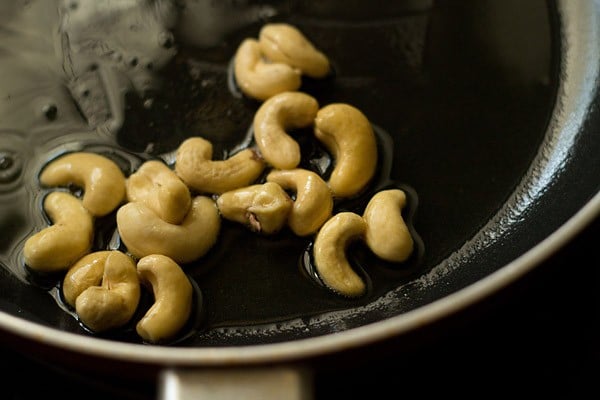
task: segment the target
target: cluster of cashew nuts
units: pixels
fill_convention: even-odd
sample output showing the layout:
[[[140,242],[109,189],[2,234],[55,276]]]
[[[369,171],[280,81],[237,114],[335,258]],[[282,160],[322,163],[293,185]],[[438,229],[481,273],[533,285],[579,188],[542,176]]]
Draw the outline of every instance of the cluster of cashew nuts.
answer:
[[[247,39],[239,47],[235,60],[236,79],[243,93],[262,101],[253,121],[255,147],[244,149],[222,160],[214,160],[212,144],[202,137],[189,137],[177,148],[174,166],[159,160],[148,160],[127,178],[111,159],[91,152],[70,153],[51,161],[40,174],[40,183],[47,187],[78,186],[84,190],[81,199],[67,191],[53,191],[46,196],[43,206],[52,224],[29,237],[24,246],[25,264],[34,270],[49,273],[66,271],[62,288],[65,301],[75,309],[81,321],[91,330],[99,332],[123,326],[132,319],[138,307],[142,285],[149,287],[154,294],[154,304],[136,325],[136,331],[145,341],[154,343],[173,338],[188,320],[192,307],[192,285],[181,266],[203,257],[217,242],[223,218],[243,224],[254,232],[271,235],[286,227],[300,237],[315,235],[313,253],[316,269],[325,285],[342,296],[355,297],[364,293],[365,285],[347,260],[346,250],[351,240],[363,240],[378,258],[400,263],[409,257],[413,249],[413,241],[401,214],[406,202],[405,193],[398,189],[380,191],[371,198],[362,215],[349,212],[334,213],[334,200],[356,196],[365,190],[375,173],[378,157],[376,139],[370,122],[360,110],[346,103],[334,103],[321,107],[315,98],[299,91],[301,75],[321,78],[330,72],[329,61],[295,27],[285,24],[268,24],[261,30],[259,40]],[[287,132],[300,128],[311,128],[315,138],[329,151],[335,161],[328,180],[314,172],[300,167],[301,147]],[[116,250],[92,251],[95,219],[116,211],[117,232],[128,253]]]

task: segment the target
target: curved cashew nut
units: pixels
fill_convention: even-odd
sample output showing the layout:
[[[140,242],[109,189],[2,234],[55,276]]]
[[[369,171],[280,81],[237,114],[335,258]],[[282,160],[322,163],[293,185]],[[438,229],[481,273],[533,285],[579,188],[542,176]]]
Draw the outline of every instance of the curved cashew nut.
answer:
[[[369,248],[379,257],[387,261],[396,262],[401,262],[406,260],[412,252],[414,244],[413,239],[403,218],[401,212],[406,204],[406,196],[403,190],[397,189],[390,189],[376,193],[371,199],[364,210],[363,217],[367,224],[365,240]]]
[[[284,63],[294,68],[298,69],[305,75],[315,78],[321,78],[327,75],[330,71],[330,64],[328,58],[312,44],[300,30],[293,26],[285,23],[273,23],[264,25],[260,31],[259,36],[260,47],[264,55],[271,61]]]
[[[141,202],[154,211],[160,218],[169,223],[174,224],[180,224],[190,209],[192,200],[190,192],[185,183],[177,176],[175,172],[162,162],[157,160],[151,160],[143,163],[137,171],[129,176],[126,182],[126,196],[128,201],[133,202]]]
[[[201,137],[191,137],[181,143],[177,150],[176,155],[175,171],[185,184],[192,189],[201,193],[209,193],[218,194],[251,184],[258,178],[265,168],[265,163],[253,149],[245,149],[224,160],[212,161],[213,146],[211,142]]]
[[[300,92],[284,92],[270,98],[262,104],[255,114],[253,122],[254,136],[258,148],[265,160],[274,167],[280,169],[293,169],[300,163],[301,157],[300,147],[296,141],[286,133],[286,130],[307,127],[312,125],[317,114],[319,107],[317,100],[310,95]]]
[[[315,239],[313,251],[315,267],[324,284],[335,292],[348,297],[357,297],[363,294],[367,288],[361,278],[352,268],[345,254],[348,245],[354,240],[363,239],[366,229],[366,223],[362,217],[352,212],[340,212],[327,221],[320,229]]]
[[[63,280],[62,290],[65,301],[70,305],[75,307],[76,299],[83,291],[92,286],[100,286],[104,272],[104,268],[107,258],[114,251],[110,250],[90,253],[84,256],[69,268]]]
[[[28,238],[23,249],[25,262],[30,268],[43,272],[55,272],[68,269],[74,263],[90,251],[94,234],[94,218],[83,205],[81,200],[69,193],[57,191],[49,193],[44,200],[43,207],[53,224],[45,228]]]
[[[163,220],[144,204],[137,202],[131,202],[124,205],[117,211],[117,228],[121,238],[130,253],[138,259],[151,254],[162,254],[168,256],[178,263],[187,263],[195,260],[205,255],[216,242],[220,230],[221,222],[215,202],[211,198],[204,196],[198,196],[193,199],[190,210],[181,224],[171,224]]]
[[[258,184],[223,193],[217,200],[217,206],[222,216],[227,219],[247,225],[252,231],[260,233],[269,234],[277,232],[284,226],[292,206],[292,200],[282,188],[277,183],[269,182],[262,184]]]
[[[316,173],[308,170],[298,168],[291,170],[274,170],[269,173],[265,179],[269,182],[274,182],[280,185],[284,189],[294,190],[296,194],[294,202],[288,218],[288,224],[293,232],[300,236],[304,236],[314,233],[331,217],[333,208],[333,198],[329,187],[325,181]]]
[[[335,163],[328,182],[335,197],[351,197],[363,190],[372,178],[375,172],[377,164],[377,144],[373,129],[369,121],[361,111],[351,105],[340,103],[334,103],[320,109],[315,120],[315,135],[333,155]]]
[[[141,283],[150,286],[153,292],[155,302],[136,326],[137,333],[146,341],[154,343],[171,338],[180,331],[187,321],[191,313],[193,293],[190,281],[179,265],[167,256],[155,254],[144,257],[138,261],[137,270]]]
[[[76,298],[75,309],[80,319],[87,327],[96,332],[104,331],[122,326],[131,320],[138,306],[141,290],[134,261],[130,257],[119,251],[110,251],[105,260],[101,286],[91,286],[86,289]]]
[[[234,57],[234,74],[238,85],[241,91],[248,96],[263,101],[274,95],[286,91],[293,91],[299,89],[301,85],[301,72],[284,63],[270,63],[264,60],[258,40],[248,38],[243,41],[238,48]]]
[[[108,214],[115,210],[125,197],[125,176],[116,163],[107,157],[92,152],[77,152],[65,155],[49,163],[43,170],[40,176],[40,182],[46,186],[64,186],[72,184],[84,189],[83,204],[94,216],[100,217]]]

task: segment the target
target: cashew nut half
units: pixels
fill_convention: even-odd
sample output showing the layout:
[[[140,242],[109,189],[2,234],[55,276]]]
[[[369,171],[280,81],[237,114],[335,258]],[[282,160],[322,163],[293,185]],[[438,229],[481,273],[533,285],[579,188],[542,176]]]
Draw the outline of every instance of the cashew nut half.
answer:
[[[363,217],[367,224],[365,240],[369,248],[379,257],[387,261],[396,262],[401,262],[406,260],[412,252],[414,244],[413,239],[403,218],[401,212],[406,204],[406,196],[403,190],[397,189],[390,189],[377,192],[371,199],[364,210]]]
[[[110,250],[90,253],[84,256],[69,268],[63,280],[62,290],[65,301],[70,305],[75,307],[76,299],[83,291],[92,286],[99,286],[102,281],[102,277],[104,273],[104,268],[107,258],[114,251]]]
[[[258,184],[223,193],[217,200],[217,206],[222,216],[227,219],[247,225],[252,231],[267,234],[271,234],[279,231],[285,224],[293,203],[291,199],[278,183],[269,182],[262,184]]]
[[[74,263],[90,251],[94,234],[94,218],[83,205],[81,200],[69,193],[57,191],[48,194],[44,200],[43,207],[53,224],[30,236],[25,243],[23,251],[25,263],[32,269],[43,272],[55,272],[68,269]]]
[[[157,160],[150,160],[143,163],[137,171],[129,176],[126,182],[126,196],[128,201],[133,202],[141,202],[154,211],[160,218],[169,223],[174,224],[180,224],[191,207],[191,195],[189,189],[185,183],[179,178],[175,172],[162,162]]]
[[[340,212],[328,220],[321,228],[317,234],[314,244],[313,252],[315,267],[323,283],[332,290],[344,296],[351,297],[358,297],[365,292],[366,286],[362,279],[352,268],[345,254],[350,243],[355,240],[363,239],[366,229],[366,223],[362,217],[352,212]]]
[[[221,223],[220,216],[214,201],[210,198],[205,196],[198,196],[193,198],[190,210],[181,224],[171,224],[163,220],[154,212],[142,203],[136,202],[131,202],[124,205],[117,210],[117,226],[118,232],[129,253],[138,259],[148,255],[157,253],[165,255],[182,264],[193,261],[205,255],[216,242],[220,229]]]
[[[284,189],[292,190],[296,192],[294,203],[288,218],[288,225],[294,233],[300,236],[305,236],[314,233],[331,217],[333,208],[333,198],[329,187],[325,181],[316,173],[308,170],[298,168],[290,170],[274,170],[269,173],[265,179],[269,182],[274,182],[280,185]]]
[[[40,182],[46,186],[64,186],[72,184],[84,189],[83,204],[94,216],[100,217],[108,214],[115,210],[125,197],[125,176],[117,164],[107,157],[92,152],[76,152],[59,157],[48,164],[43,170],[40,176]]]
[[[299,70],[306,75],[315,78],[321,78],[326,76],[330,71],[330,64],[328,59],[321,51],[317,50],[314,46],[299,29],[294,26],[284,23],[271,23],[263,26],[259,33],[259,41],[262,52],[271,61],[284,63]]]
[[[255,39],[247,38],[239,46],[234,57],[234,74],[236,82],[243,93],[250,97],[263,101],[274,95],[286,91],[293,91],[299,89],[301,85],[301,71],[286,64],[277,62],[271,63],[264,59],[259,42]]]
[[[87,327],[96,332],[100,332],[123,326],[133,317],[139,302],[141,290],[134,261],[130,257],[119,251],[111,251],[105,260],[101,286],[91,286],[86,289],[76,298],[75,309],[80,319]]]
[[[272,97],[263,103],[255,114],[253,122],[254,136],[258,148],[265,160],[274,167],[280,169],[293,169],[301,162],[301,152],[298,144],[285,130],[307,127],[312,125],[317,114],[319,107],[317,100],[310,95],[300,92],[283,92]]]
[[[169,257],[162,255],[155,254],[144,257],[138,261],[137,270],[141,283],[151,287],[154,297],[154,303],[136,326],[136,331],[145,341],[154,343],[169,339],[179,332],[187,321],[191,313],[193,293],[190,281],[179,265]]]
[[[334,196],[341,198],[354,196],[363,190],[372,178],[375,172],[378,159],[376,138],[372,127],[369,121],[361,111],[350,105],[342,103],[334,103],[320,109],[315,120],[315,135],[331,153],[335,160],[334,167],[328,181]]]
[[[213,147],[211,142],[201,137],[191,137],[182,142],[178,148],[176,154],[175,171],[186,185],[197,192],[219,194],[231,190],[249,185],[257,179],[265,168],[265,163],[253,149],[245,149],[224,160],[212,160]]]

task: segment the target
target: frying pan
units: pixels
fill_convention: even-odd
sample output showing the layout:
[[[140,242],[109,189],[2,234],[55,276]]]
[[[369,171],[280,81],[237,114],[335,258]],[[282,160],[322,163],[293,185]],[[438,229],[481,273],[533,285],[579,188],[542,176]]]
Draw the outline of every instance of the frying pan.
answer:
[[[174,37],[188,44],[176,55],[169,53],[164,93],[176,93],[187,99],[157,95],[155,105],[169,99],[179,112],[161,114],[136,98],[136,94],[152,92],[156,82],[120,71],[108,73],[102,68],[85,83],[129,83],[133,96],[118,98],[88,97],[69,86],[64,92],[50,85],[43,95],[32,96],[26,89],[5,101],[1,129],[5,161],[0,199],[2,206],[0,326],[3,340],[27,352],[69,367],[109,374],[117,369],[132,379],[158,379],[163,398],[222,387],[231,388],[253,383],[310,397],[310,359],[401,337],[475,304],[521,278],[573,238],[598,215],[600,209],[598,140],[598,50],[600,3],[593,1],[470,1],[382,2],[380,10],[351,1],[342,8],[308,2],[244,3],[244,11],[219,9],[213,16],[230,16],[231,25],[199,23],[202,35],[192,29],[208,3],[190,1],[178,17],[183,19]],[[84,145],[97,150],[115,144],[126,155],[167,157],[181,139],[196,131],[220,133],[212,137],[224,153],[242,138],[253,103],[210,87],[227,87],[227,73],[232,43],[255,33],[262,22],[269,20],[287,20],[301,27],[335,61],[335,76],[324,82],[306,82],[306,90],[319,94],[320,102],[347,101],[361,107],[377,129],[383,161],[376,186],[399,185],[411,195],[409,219],[417,242],[417,252],[406,268],[394,269],[380,264],[365,272],[373,284],[367,297],[355,302],[326,293],[309,279],[297,258],[306,245],[286,238],[266,240],[230,226],[222,247],[210,255],[206,265],[189,268],[207,308],[197,318],[207,325],[195,325],[186,335],[170,345],[146,345],[126,333],[99,337],[84,330],[73,316],[60,307],[55,282],[51,277],[34,277],[23,272],[17,250],[26,236],[44,221],[41,215],[24,212],[19,204],[38,204],[42,196],[33,183],[42,163],[38,154],[49,156]],[[6,58],[4,68],[15,77],[4,86],[19,85],[18,74],[36,74],[36,68],[19,69]],[[86,75],[75,61],[67,67],[71,79]],[[112,118],[103,119],[94,106],[104,99]],[[165,55],[147,50],[157,68]],[[32,106],[42,114],[23,114],[19,109]],[[349,209],[361,209],[360,200],[342,205]],[[64,99],[74,97],[78,113],[67,112],[74,105]],[[167,11],[159,10],[168,22],[176,18]],[[7,9],[2,23],[10,26]],[[45,71],[55,67],[35,64]],[[78,118],[61,119],[64,114]]]

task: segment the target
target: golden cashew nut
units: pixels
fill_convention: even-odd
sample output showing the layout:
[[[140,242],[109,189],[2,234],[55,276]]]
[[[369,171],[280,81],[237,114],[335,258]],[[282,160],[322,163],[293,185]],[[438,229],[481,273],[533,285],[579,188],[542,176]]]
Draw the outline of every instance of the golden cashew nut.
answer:
[[[246,186],[252,183],[258,178],[265,168],[265,163],[253,149],[245,149],[224,160],[212,160],[213,147],[211,142],[201,137],[191,137],[181,143],[176,152],[175,172],[189,188],[201,193],[211,193],[216,194]]]
[[[179,265],[167,256],[155,254],[144,257],[138,261],[137,268],[138,275],[141,283],[150,286],[154,296],[154,303],[136,326],[136,331],[145,341],[154,343],[169,339],[179,332],[188,320],[191,313],[193,293],[190,281]]]
[[[299,70],[305,75],[315,78],[321,78],[326,76],[330,71],[330,63],[327,57],[313,45],[299,29],[291,25],[284,23],[271,23],[263,26],[259,34],[259,41],[262,52],[268,59],[274,62],[281,62]]]
[[[237,84],[242,92],[250,97],[263,101],[274,95],[286,91],[293,91],[299,89],[301,85],[301,71],[298,70],[284,63],[276,62],[272,63],[264,59],[259,42],[254,39],[246,38],[239,46],[234,57],[234,74]]]
[[[191,207],[192,198],[189,189],[185,183],[179,178],[175,172],[162,162],[157,160],[151,160],[143,163],[137,171],[129,176],[126,182],[126,197],[129,202],[141,202],[154,211],[160,218],[169,223],[174,224],[180,224]]]
[[[80,319],[87,327],[96,332],[100,332],[123,326],[131,320],[138,306],[141,290],[134,261],[130,257],[119,251],[114,250],[105,259],[101,286],[91,286],[86,289],[76,298],[75,305],[76,312]]]
[[[300,236],[305,236],[314,233],[331,217],[333,208],[333,198],[329,186],[319,175],[312,171],[298,168],[290,170],[274,170],[269,173],[265,179],[269,182],[274,182],[280,185],[284,189],[295,191],[296,194],[294,202],[288,218],[288,225],[294,233]]]
[[[223,193],[217,200],[217,206],[222,216],[226,219],[247,225],[252,231],[267,234],[271,234],[279,231],[285,224],[293,203],[291,199],[283,189],[278,184],[271,182],[267,182],[263,184],[258,184]]]
[[[378,156],[376,138],[370,122],[362,112],[353,106],[342,103],[334,103],[320,109],[315,120],[315,135],[331,153],[335,160],[334,167],[328,181],[334,196],[341,198],[354,196],[363,190],[372,178],[376,169]]]
[[[205,196],[198,196],[193,198],[190,210],[181,224],[171,224],[163,220],[154,212],[142,203],[136,202],[131,202],[124,205],[117,210],[117,226],[118,232],[129,253],[138,259],[151,254],[163,254],[182,264],[193,261],[205,255],[216,242],[220,229],[221,223],[220,216],[214,201],[210,198]]]
[[[75,307],[76,299],[83,291],[92,286],[100,286],[104,272],[104,268],[107,258],[114,251],[108,250],[103,251],[99,251],[87,254],[81,258],[69,268],[63,280],[62,290],[63,296],[67,304]]]
[[[283,92],[272,97],[263,103],[257,111],[254,117],[253,123],[254,137],[258,148],[263,158],[274,167],[280,169],[293,169],[300,163],[301,157],[300,147],[294,139],[287,134],[286,130],[307,127],[312,125],[317,114],[319,107],[317,100],[310,95],[300,92]]]
[[[396,262],[401,262],[406,260],[411,254],[413,250],[414,242],[401,213],[406,204],[406,196],[403,190],[397,189],[391,189],[378,192],[371,198],[364,211],[363,216],[367,224],[365,240],[369,248],[379,257],[387,261]]]
[[[114,211],[125,198],[125,176],[117,164],[107,157],[92,152],[77,152],[64,155],[49,163],[43,170],[40,176],[40,182],[46,186],[59,186],[74,185],[84,189],[83,204],[93,216],[100,217],[104,216]]]
[[[352,268],[345,254],[350,243],[355,240],[363,240],[366,229],[366,223],[362,217],[352,212],[340,212],[327,221],[318,232],[314,243],[313,254],[315,267],[323,283],[332,290],[344,296],[351,297],[357,297],[363,294],[367,288],[361,278]]]
[[[54,272],[66,270],[75,262],[90,251],[94,234],[94,218],[83,205],[81,200],[69,193],[57,191],[49,193],[44,200],[43,207],[53,224],[30,236],[25,243],[23,251],[25,264],[35,270],[43,272]]]

